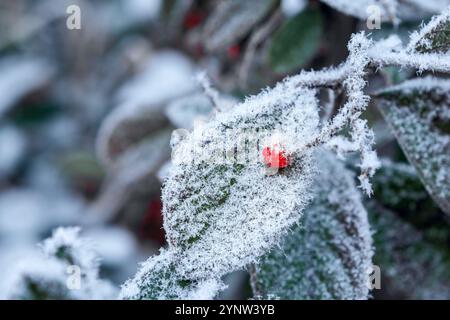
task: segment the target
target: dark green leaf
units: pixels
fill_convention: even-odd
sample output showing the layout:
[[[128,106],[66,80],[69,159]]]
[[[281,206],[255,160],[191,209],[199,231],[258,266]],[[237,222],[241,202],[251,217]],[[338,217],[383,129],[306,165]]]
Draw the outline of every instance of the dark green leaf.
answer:
[[[319,10],[313,9],[308,9],[288,20],[274,36],[270,49],[269,56],[269,61],[272,68],[275,72],[284,73],[293,71],[309,62],[318,50],[323,30],[323,20]]]
[[[391,127],[407,158],[416,169],[427,190],[444,212],[450,215],[450,104],[450,81],[429,78],[408,81],[400,85],[386,89],[378,94],[378,105],[384,117]]]
[[[410,49],[420,53],[444,53],[450,51],[450,11],[448,10],[441,15],[435,17],[423,28],[418,32],[414,33],[411,37],[411,42],[409,45]]]
[[[369,213],[371,224],[374,229],[374,240],[376,251],[374,263],[380,267],[382,277],[381,286],[381,293],[375,290],[374,295],[381,298],[424,299],[450,299],[450,256],[445,242],[439,244],[429,241],[420,231],[391,211],[371,201],[367,206]]]
[[[366,212],[363,206],[358,192],[354,184],[352,174],[332,155],[325,153],[320,153],[318,157],[320,174],[315,183],[316,188],[314,200],[305,212],[300,226],[296,227],[285,239],[280,248],[275,249],[263,258],[256,268],[252,283],[256,295],[274,295],[284,299],[366,299],[368,295],[368,276],[371,264],[372,250],[372,241]]]

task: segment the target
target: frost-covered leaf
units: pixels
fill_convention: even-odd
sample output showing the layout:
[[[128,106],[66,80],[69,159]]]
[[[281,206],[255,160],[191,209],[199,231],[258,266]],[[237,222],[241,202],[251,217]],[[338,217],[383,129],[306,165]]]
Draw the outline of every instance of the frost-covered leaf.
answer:
[[[203,93],[196,93],[184,96],[174,100],[168,104],[167,108],[164,110],[167,117],[175,127],[192,130],[195,121],[208,120],[214,111],[223,111],[237,104],[237,100],[232,96],[224,95],[226,96],[221,96],[215,91],[213,92],[218,95],[212,99],[208,94],[207,90],[214,90],[209,88]],[[213,105],[216,103],[217,101],[217,105]]]
[[[208,19],[204,28],[204,36],[206,48],[211,51],[219,50],[226,48],[242,39],[253,27],[267,15],[275,3],[275,0],[249,0],[245,1],[233,0],[226,0],[220,2]]]
[[[317,51],[319,47],[323,29],[323,23],[320,11],[316,9],[307,9],[288,20],[274,36],[269,53],[269,63],[275,72],[284,73],[292,71],[309,62]]]
[[[202,117],[206,117],[210,114],[213,109],[213,106],[211,101],[206,95],[198,93],[198,94],[189,95],[175,100],[169,104],[165,112],[166,115],[175,127],[188,129],[191,130],[196,119]]]
[[[0,59],[0,90],[1,94],[0,99],[0,117],[12,107],[15,103],[28,94],[46,85],[54,74],[54,70],[53,67],[44,61],[33,59],[26,59],[14,57]]]
[[[414,32],[410,37],[410,42],[408,46],[409,50],[421,53],[444,53],[450,51],[450,5],[443,13],[432,18],[432,20],[418,31]]]
[[[163,111],[168,102],[177,97],[183,96],[195,88],[195,81],[193,81],[194,71],[192,64],[185,56],[173,51],[163,51],[152,56],[143,71],[119,90],[118,97],[120,103],[108,116],[102,124],[97,137],[97,153],[102,162],[109,165],[125,150],[168,124]]]
[[[91,245],[85,240],[79,237],[79,228],[74,227],[70,228],[59,228],[54,231],[52,237],[44,241],[41,245],[42,255],[35,257],[28,261],[26,256],[12,276],[14,279],[7,295],[9,299],[30,299],[34,300],[65,299],[112,299],[116,294],[116,290],[109,282],[98,279],[98,258]],[[80,279],[79,288],[71,288],[69,276],[75,272],[74,270],[79,270]]]
[[[374,176],[372,180],[374,188],[374,198],[388,208],[397,211],[402,210],[414,212],[416,215],[421,203],[429,198],[429,196],[414,168],[410,165],[405,163],[396,163],[384,158],[380,168]]]
[[[445,213],[450,214],[450,134],[448,124],[450,120],[450,81],[442,80],[426,77],[428,78],[411,80],[399,85],[384,90],[377,95],[379,102],[379,108],[392,129],[408,159],[414,166],[428,191]]]
[[[353,181],[352,173],[345,168],[341,162],[329,153],[319,152],[317,156],[319,174],[314,182],[314,197],[312,203],[305,209],[300,225],[296,226],[285,238],[280,247],[274,249],[262,259],[256,266],[252,285],[256,295],[261,295],[273,294],[284,299],[368,299],[368,271],[372,263],[372,240],[366,212],[361,202],[360,195]]]
[[[447,238],[450,239],[450,229],[448,222],[436,203],[432,199],[426,190],[415,170],[410,164],[405,163],[393,162],[387,159],[383,159],[381,168],[374,177],[373,181],[375,192],[374,200],[385,208],[394,212],[397,216],[418,229],[430,240],[436,240],[445,242]]]
[[[254,145],[236,153],[238,138],[242,141],[242,134],[247,130],[258,137],[261,144],[270,142],[275,132],[284,137],[287,153],[298,148],[302,141],[316,132],[319,118],[315,91],[281,83],[275,88],[248,99],[227,112],[219,113],[207,123],[200,123],[176,145],[172,155],[173,166],[163,188],[164,224],[169,247],[158,256],[149,258],[135,277],[127,282],[123,288],[121,296],[128,299],[185,298],[188,291],[203,292],[203,297],[214,297],[214,292],[209,292],[203,288],[221,289],[220,277],[253,262],[278,241],[288,229],[299,220],[303,209],[310,197],[309,191],[312,169],[310,150],[296,157],[288,167],[276,173],[268,174],[261,152],[263,145],[258,148]],[[254,142],[251,135],[244,137]],[[229,157],[224,159],[224,153]]]
[[[122,154],[110,168],[103,190],[91,207],[91,211],[90,215],[94,220],[107,221],[113,218],[115,213],[119,211],[126,202],[135,193],[143,189],[150,193],[157,191],[160,186],[156,178],[156,174],[158,170],[170,157],[170,129],[164,129],[150,135],[139,143]]]
[[[128,149],[133,147],[147,137],[164,128],[168,123],[163,113],[159,111],[147,110],[143,108],[138,108],[137,105],[122,105],[116,109],[104,120],[97,137],[97,153],[102,162],[110,166]]]
[[[382,292],[388,296],[381,296],[385,298],[424,299],[450,299],[450,257],[445,242],[439,244],[430,241],[417,229],[407,222],[401,219],[394,213],[371,201],[368,206],[370,221],[374,231],[374,241],[376,249],[374,263],[380,267],[382,279],[381,286]]]
[[[150,56],[142,71],[129,81],[124,84],[119,90],[117,97],[120,103],[127,103],[140,106],[142,108],[150,108],[157,109],[162,107],[162,104],[175,97],[181,96],[189,92],[195,88],[196,84],[193,78],[195,71],[193,64],[187,57],[179,52],[171,50],[162,50]]]

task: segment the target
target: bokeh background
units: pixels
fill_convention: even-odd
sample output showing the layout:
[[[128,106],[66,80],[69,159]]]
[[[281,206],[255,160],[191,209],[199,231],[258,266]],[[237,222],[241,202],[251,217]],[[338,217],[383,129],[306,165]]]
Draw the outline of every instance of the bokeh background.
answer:
[[[50,235],[55,226],[83,226],[83,235],[93,240],[102,259],[101,276],[119,285],[136,272],[139,262],[154,254],[165,243],[161,212],[160,189],[170,164],[170,134],[176,128],[191,128],[194,120],[207,116],[213,108],[193,76],[204,70],[225,99],[236,101],[304,68],[319,68],[340,64],[347,55],[346,44],[353,32],[366,29],[365,22],[341,13],[318,1],[289,1],[259,0],[226,2],[199,0],[84,0],[0,0],[0,271],[0,298],[20,257],[36,255],[36,244]],[[448,225],[421,185],[408,166],[410,180],[399,181],[417,187],[410,203],[397,203],[387,194],[388,203],[427,243],[426,252],[444,249],[444,261],[448,255]],[[399,282],[386,278],[384,290],[375,293],[376,297],[413,298],[410,286],[418,290],[421,284],[413,283],[416,273],[422,275],[429,260],[425,259],[403,271],[410,277]],[[380,154],[407,166],[403,155],[376,111],[371,109],[367,115],[377,132]],[[387,21],[381,29],[371,31],[374,39],[396,31],[404,37],[435,12],[419,8],[396,29]],[[236,272],[227,278],[230,287],[221,298],[246,298],[251,296],[247,272]],[[412,71],[387,69],[380,75],[371,75],[373,87],[406,79],[414,75]],[[66,25],[68,6],[74,4],[81,8],[81,30],[69,30]],[[450,280],[445,264],[435,280],[433,274],[426,274],[427,283],[436,281],[444,287]],[[379,195],[386,181],[379,179]],[[421,201],[427,205],[413,205]]]

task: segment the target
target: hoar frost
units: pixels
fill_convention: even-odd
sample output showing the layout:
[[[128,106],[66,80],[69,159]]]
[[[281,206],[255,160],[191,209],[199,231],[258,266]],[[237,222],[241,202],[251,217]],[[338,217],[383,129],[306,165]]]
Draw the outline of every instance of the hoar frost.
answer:
[[[99,267],[97,255],[92,248],[89,242],[79,237],[80,228],[74,227],[59,228],[54,231],[52,237],[42,242],[41,246],[41,254],[31,259],[24,258],[18,266],[11,282],[11,286],[7,291],[7,298],[12,299],[111,299],[116,297],[116,289],[107,281],[98,278]],[[79,277],[79,287],[70,288],[69,284],[70,270],[75,271],[72,276]],[[78,275],[76,270],[80,271]]]
[[[127,282],[122,291],[122,297],[130,299],[139,298],[163,299],[172,298],[189,298],[194,291],[196,298],[201,298],[198,293],[202,293],[204,298],[213,297],[218,290],[223,288],[220,277],[231,271],[242,268],[255,261],[279,240],[290,226],[298,222],[304,207],[310,198],[309,191],[313,167],[310,150],[298,155],[294,152],[317,131],[319,119],[315,90],[298,88],[288,83],[281,83],[272,90],[268,90],[248,99],[227,112],[219,113],[208,123],[197,123],[193,130],[175,145],[172,159],[173,167],[163,188],[164,224],[169,246],[158,256],[149,258],[135,278]],[[235,152],[237,144],[236,140],[226,140],[229,130],[243,130],[259,131],[258,141],[262,144],[276,133],[283,135],[287,151],[295,155],[291,166],[269,176],[262,161],[237,161]],[[228,156],[222,162],[210,156],[224,154]],[[263,144],[256,149],[262,150]]]

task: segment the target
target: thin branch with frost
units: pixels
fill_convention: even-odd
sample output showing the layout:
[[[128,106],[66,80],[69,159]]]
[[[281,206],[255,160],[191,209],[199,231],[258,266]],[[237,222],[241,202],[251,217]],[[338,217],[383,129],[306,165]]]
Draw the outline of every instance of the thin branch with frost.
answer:
[[[431,45],[430,40],[426,38],[428,35],[433,33],[442,25],[448,24],[450,20],[450,6],[445,9],[442,14],[437,16],[433,17],[429,23],[423,26],[420,30],[413,32],[410,36],[410,41],[406,49],[407,52],[411,53],[415,52],[417,47],[424,47],[429,49]]]
[[[164,221],[168,245],[158,256],[150,257],[142,266],[138,273],[122,287],[121,297],[127,299],[142,299],[211,298],[224,288],[221,277],[230,272],[254,263],[286,234],[291,227],[298,222],[304,208],[311,196],[310,187],[315,164],[312,160],[312,154],[315,148],[324,145],[339,152],[359,151],[361,160],[360,186],[367,195],[371,196],[372,190],[369,179],[380,164],[373,149],[374,135],[366,121],[360,118],[369,103],[369,96],[364,93],[367,69],[391,64],[403,67],[413,67],[419,70],[441,70],[448,71],[449,57],[430,54],[408,53],[395,37],[374,43],[362,32],[352,36],[348,45],[349,55],[347,61],[338,67],[320,71],[302,72],[298,75],[286,79],[275,86],[247,99],[234,108],[216,114],[208,122],[199,124],[177,145],[172,154],[173,167],[163,187]],[[286,140],[286,153],[292,155],[293,160],[286,175],[267,175],[261,168],[260,163],[211,163],[211,155],[224,153],[223,144],[219,137],[224,136],[228,129],[270,129],[261,140],[273,144],[273,131],[284,133]],[[348,99],[334,117],[320,128],[318,114],[317,87],[342,87]],[[208,81],[202,78],[204,89],[217,106],[219,97],[217,92],[212,89]],[[232,139],[225,152],[234,154],[236,140]],[[349,130],[350,139],[343,138],[341,132],[346,126]]]
[[[318,134],[305,143],[303,147],[297,152],[301,154],[304,150],[327,143],[348,124],[353,134],[352,138],[355,143],[358,139],[356,132],[365,137],[358,145],[361,157],[361,174],[359,178],[361,183],[361,188],[370,196],[371,188],[368,178],[372,176],[379,165],[376,155],[371,148],[373,132],[367,126],[362,124],[358,119],[369,103],[369,97],[363,93],[366,83],[364,79],[366,69],[371,66],[380,67],[388,65],[415,68],[420,72],[424,70],[450,72],[450,59],[448,55],[432,53],[428,54],[410,53],[405,49],[401,47],[401,43],[398,37],[391,37],[375,43],[367,38],[362,32],[353,36],[348,47],[350,53],[346,62],[337,68],[320,71],[303,72],[284,81],[292,85],[309,87],[332,86],[342,82],[344,90],[347,95],[347,101],[339,110],[332,120],[327,122]],[[431,21],[442,21],[436,18]]]

